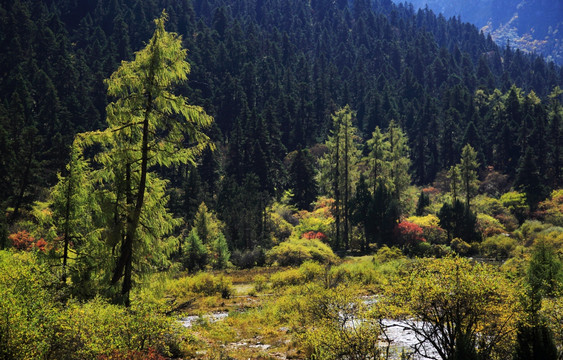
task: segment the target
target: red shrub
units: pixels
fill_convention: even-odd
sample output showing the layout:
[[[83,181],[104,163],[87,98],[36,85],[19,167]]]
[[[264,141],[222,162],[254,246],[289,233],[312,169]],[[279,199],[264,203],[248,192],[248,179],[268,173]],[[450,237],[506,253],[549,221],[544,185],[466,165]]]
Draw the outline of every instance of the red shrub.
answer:
[[[12,242],[12,244],[16,249],[21,250],[31,250],[35,244],[35,239],[25,230],[12,234],[9,235],[9,238]]]
[[[46,250],[47,242],[42,238],[35,243],[35,246],[41,251],[45,252]]]
[[[422,191],[423,192],[428,195],[432,194],[433,195],[437,194],[441,191],[440,190],[434,187],[430,186],[430,187],[423,188]]]
[[[13,247],[19,250],[30,251],[36,248],[44,252],[46,251],[47,242],[42,238],[36,241],[34,237],[25,230],[23,230],[16,233],[9,235],[9,238],[12,242]]]
[[[415,244],[419,242],[425,242],[426,240],[423,236],[423,229],[419,225],[406,221],[402,221],[396,225],[394,231],[397,242],[401,245],[408,245]]]
[[[318,239],[322,241],[324,241],[328,238],[327,237],[324,233],[321,232],[309,231],[302,235],[303,238],[308,239]]]

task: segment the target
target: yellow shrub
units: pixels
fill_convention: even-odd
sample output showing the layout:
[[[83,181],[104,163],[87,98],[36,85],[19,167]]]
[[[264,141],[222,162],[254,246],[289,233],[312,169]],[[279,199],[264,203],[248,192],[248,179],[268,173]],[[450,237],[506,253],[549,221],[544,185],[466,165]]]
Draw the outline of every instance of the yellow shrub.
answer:
[[[299,265],[308,260],[313,260],[322,263],[334,263],[338,261],[337,257],[329,246],[318,239],[291,239],[281,243],[267,252],[267,261],[271,264],[276,263],[281,266]]]
[[[406,221],[413,223],[421,227],[439,226],[439,219],[436,215],[432,214],[428,214],[430,215],[422,216],[413,216],[409,217]]]

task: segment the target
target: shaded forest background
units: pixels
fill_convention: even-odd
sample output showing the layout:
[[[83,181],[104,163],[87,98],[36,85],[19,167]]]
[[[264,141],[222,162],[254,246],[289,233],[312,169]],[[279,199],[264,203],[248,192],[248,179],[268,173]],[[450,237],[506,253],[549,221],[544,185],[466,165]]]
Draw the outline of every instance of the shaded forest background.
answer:
[[[508,47],[501,48],[472,25],[386,0],[326,1],[237,0],[151,1],[116,0],[80,1],[64,0],[42,1],[0,1],[0,206],[4,239],[15,222],[25,217],[33,201],[44,199],[69,159],[69,148],[75,133],[102,128],[108,99],[103,81],[145,43],[152,32],[152,21],[165,7],[170,17],[167,28],[182,35],[192,69],[188,82],[178,91],[215,118],[215,126],[209,133],[219,150],[205,153],[198,168],[189,165],[159,171],[169,180],[170,209],[189,223],[203,201],[225,222],[231,248],[250,249],[263,242],[266,225],[262,214],[270,202],[291,188],[297,194],[297,179],[312,178],[315,161],[293,167],[299,149],[308,149],[313,160],[327,152],[323,144],[331,129],[331,114],[348,104],[356,111],[355,122],[361,140],[367,140],[376,127],[386,128],[393,119],[405,132],[409,139],[412,180],[419,185],[432,183],[445,170],[459,162],[462,147],[469,144],[476,149],[482,174],[495,170],[506,179],[504,191],[513,184],[534,189],[540,200],[553,188],[561,186],[561,141],[560,94],[555,88],[563,84],[563,70],[553,63]],[[518,169],[528,165],[529,178],[517,177]]]

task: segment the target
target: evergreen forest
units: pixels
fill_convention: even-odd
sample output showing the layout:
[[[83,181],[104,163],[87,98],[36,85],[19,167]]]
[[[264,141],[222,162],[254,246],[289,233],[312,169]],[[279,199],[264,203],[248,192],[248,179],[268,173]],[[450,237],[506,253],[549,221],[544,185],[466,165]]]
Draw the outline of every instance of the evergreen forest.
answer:
[[[0,359],[456,359],[563,359],[563,67],[538,55],[497,43],[474,25],[405,3],[388,0],[40,0],[0,0]]]

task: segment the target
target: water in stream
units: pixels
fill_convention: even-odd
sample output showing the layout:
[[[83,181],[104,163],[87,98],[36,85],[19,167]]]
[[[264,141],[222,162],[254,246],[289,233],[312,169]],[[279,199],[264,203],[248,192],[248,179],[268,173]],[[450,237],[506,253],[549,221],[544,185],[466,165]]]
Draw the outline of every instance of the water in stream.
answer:
[[[408,354],[413,352],[413,346],[419,343],[414,333],[406,328],[407,324],[406,322],[397,320],[385,319],[382,324],[386,327],[386,333],[391,345],[393,358],[400,358],[400,355],[403,350]],[[179,319],[183,326],[187,327],[191,327],[201,321],[214,322],[223,320],[228,316],[228,312],[219,312],[217,313],[212,313],[199,316],[189,316]],[[424,348],[427,354],[432,357],[427,357],[416,354],[412,354],[409,359],[416,360],[428,360],[434,358],[439,358],[435,350],[428,346]]]

